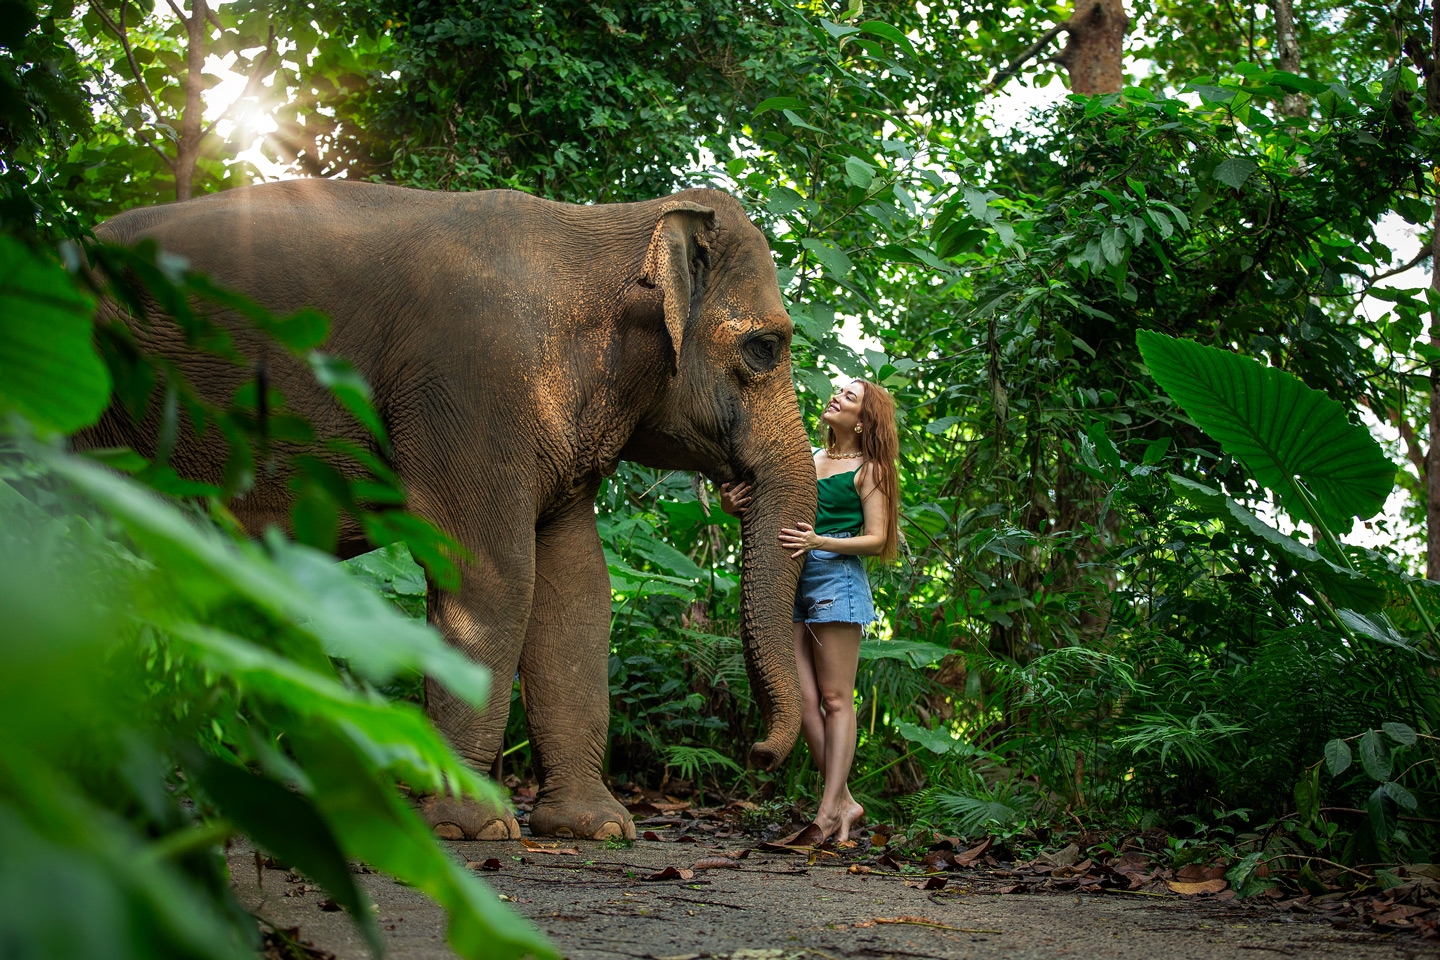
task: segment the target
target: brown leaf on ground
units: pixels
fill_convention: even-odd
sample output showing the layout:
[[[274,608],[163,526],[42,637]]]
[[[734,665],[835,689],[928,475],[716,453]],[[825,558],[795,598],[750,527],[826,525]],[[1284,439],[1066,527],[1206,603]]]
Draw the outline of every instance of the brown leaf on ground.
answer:
[[[994,837],[986,837],[983,841],[965,851],[956,858],[956,866],[965,867],[972,866],[978,859],[986,854],[994,844]]]
[[[1221,862],[1208,865],[1190,864],[1177,871],[1175,877],[1179,881],[1189,883],[1195,883],[1219,879],[1223,879],[1227,869],[1226,865]]]
[[[703,869],[739,869],[740,865],[737,861],[726,857],[710,857],[698,859],[693,865],[693,868],[698,870]]]
[[[879,864],[893,870],[898,871],[902,870],[902,865],[892,854],[887,854],[878,859]]]
[[[1080,850],[1077,844],[1072,843],[1057,851],[1043,851],[1039,854],[1034,862],[1036,866],[1044,865],[1052,868],[1074,866],[1080,859]]]
[[[887,846],[889,839],[888,834],[877,832],[872,834],[870,841],[871,847],[883,847]]]
[[[1166,880],[1165,885],[1172,892],[1184,895],[1207,895],[1219,893],[1229,887],[1225,879],[1213,879],[1199,882],[1187,882],[1171,880]]]
[[[925,890],[933,890],[944,889],[948,883],[948,878],[944,877],[936,876],[927,879],[922,888]]]
[[[669,866],[654,874],[640,878],[646,881],[688,880],[693,878],[694,871],[687,868],[677,868],[673,866]]]
[[[1150,873],[1151,868],[1151,859],[1146,855],[1136,851],[1129,851],[1111,865],[1115,872],[1124,875],[1134,875]]]
[[[641,834],[643,840],[655,842],[670,843],[675,842],[674,840],[662,837],[653,831],[649,831],[647,830]]]
[[[625,809],[632,814],[644,817],[659,815],[663,812],[658,806],[646,801],[641,801],[624,804]]]
[[[871,867],[859,864],[851,864],[846,871],[849,874],[869,874],[873,872]]]
[[[927,872],[936,872],[954,869],[960,865],[953,849],[942,848],[929,851],[922,860],[922,865]]]
[[[501,863],[499,859],[494,857],[479,861],[467,861],[466,867],[473,871],[497,871],[501,869]]]

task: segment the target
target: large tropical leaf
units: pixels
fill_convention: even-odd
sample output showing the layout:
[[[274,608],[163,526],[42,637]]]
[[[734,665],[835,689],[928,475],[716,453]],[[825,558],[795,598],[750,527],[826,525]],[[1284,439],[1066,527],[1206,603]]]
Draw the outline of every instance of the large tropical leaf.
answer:
[[[0,237],[0,415],[15,409],[39,426],[70,433],[97,421],[110,397],[110,375],[94,349],[91,319],[92,300],[76,288],[62,267],[33,253],[11,237]]]
[[[1152,375],[1193,420],[1229,452],[1244,462],[1261,483],[1282,497],[1293,515],[1304,517],[1307,513],[1294,499],[1292,479],[1299,478],[1314,495],[1323,519],[1347,532],[1353,517],[1369,518],[1381,509],[1394,484],[1395,468],[1365,427],[1349,422],[1343,406],[1284,371],[1223,350],[1142,330],[1136,340]]]
[[[1386,601],[1386,593],[1382,585],[1359,573],[1333,563],[1308,546],[1284,534],[1220,491],[1173,474],[1170,478],[1172,488],[1206,515],[1223,521],[1231,533],[1253,545],[1262,548],[1274,558],[1309,576],[1334,604],[1364,612],[1379,610]]]

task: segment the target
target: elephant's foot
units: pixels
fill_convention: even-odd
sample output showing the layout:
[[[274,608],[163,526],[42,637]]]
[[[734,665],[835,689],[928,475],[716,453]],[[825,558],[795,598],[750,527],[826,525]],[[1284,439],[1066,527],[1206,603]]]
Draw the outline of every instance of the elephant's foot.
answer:
[[[519,822],[508,810],[478,803],[472,799],[432,795],[419,799],[418,806],[419,814],[432,828],[438,837],[448,840],[515,840],[520,838]]]
[[[599,783],[582,788],[559,791],[547,795],[544,790],[535,803],[529,819],[532,835],[590,839],[624,838],[632,841],[636,836],[633,818]]]

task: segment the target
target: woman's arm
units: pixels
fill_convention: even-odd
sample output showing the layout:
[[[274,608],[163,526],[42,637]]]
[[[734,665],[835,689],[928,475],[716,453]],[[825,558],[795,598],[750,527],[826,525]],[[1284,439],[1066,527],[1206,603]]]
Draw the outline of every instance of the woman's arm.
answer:
[[[819,549],[841,554],[861,556],[878,556],[883,552],[888,504],[884,495],[879,489],[875,471],[867,464],[856,471],[855,485],[861,499],[863,515],[863,531],[858,537],[834,538],[816,534],[812,525],[800,522],[796,528],[784,528],[779,535],[781,547],[792,551],[792,557],[798,557],[808,550]]]

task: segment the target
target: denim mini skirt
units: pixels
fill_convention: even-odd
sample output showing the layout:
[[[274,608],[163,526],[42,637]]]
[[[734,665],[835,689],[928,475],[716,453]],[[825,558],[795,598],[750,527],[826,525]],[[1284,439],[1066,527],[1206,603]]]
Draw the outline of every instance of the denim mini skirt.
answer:
[[[820,623],[835,622],[851,622],[866,625],[877,620],[867,575],[862,557],[816,549],[806,553],[792,613],[794,622]],[[849,537],[849,534],[829,534],[833,538]]]

